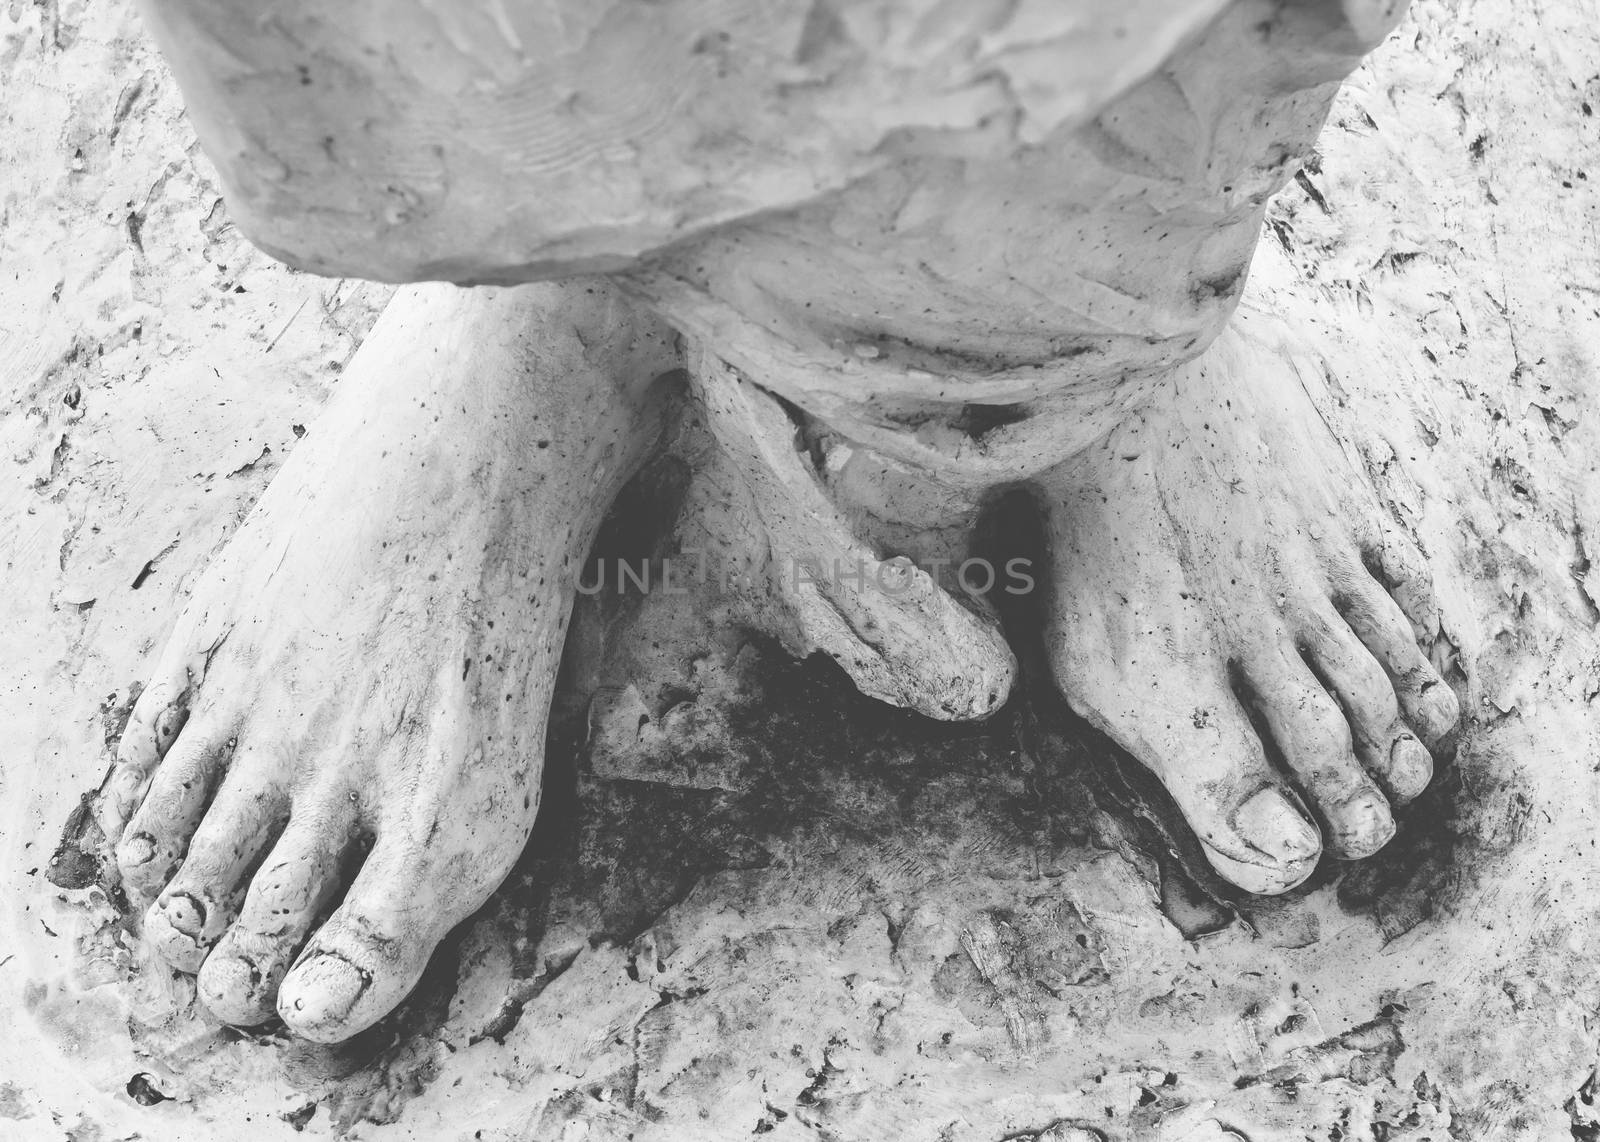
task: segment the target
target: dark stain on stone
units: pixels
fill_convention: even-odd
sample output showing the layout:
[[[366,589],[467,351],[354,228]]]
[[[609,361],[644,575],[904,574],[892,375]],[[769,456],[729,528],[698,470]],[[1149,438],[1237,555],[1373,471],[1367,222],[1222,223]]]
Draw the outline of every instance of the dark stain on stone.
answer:
[[[1395,839],[1376,855],[1344,867],[1336,898],[1344,911],[1372,918],[1390,941],[1420,925],[1452,915],[1458,902],[1467,897],[1522,839],[1530,806],[1513,766],[1498,767],[1507,759],[1499,759],[1492,768],[1498,772],[1477,774],[1469,785],[1458,766],[1448,766],[1416,801],[1396,813],[1398,829]]]
[[[85,792],[68,818],[59,841],[46,868],[46,879],[55,887],[72,890],[88,889],[102,880],[102,861],[99,854],[104,850],[105,838],[92,812],[96,791]]]
[[[307,1125],[315,1114],[317,1107],[316,1102],[310,1102],[292,1111],[285,1112],[279,1116],[298,1133],[304,1131]]]
[[[1570,1135],[1574,1142],[1600,1142],[1600,1107],[1597,1103],[1597,1098],[1600,1094],[1600,1084],[1595,1070],[1591,1070],[1588,1076],[1563,1106],[1570,1119]]]
[[[171,1098],[154,1085],[154,1077],[144,1071],[132,1076],[128,1081],[125,1089],[129,1096],[142,1106],[149,1107]]]
[[[103,860],[106,840],[93,814],[93,804],[99,792],[98,788],[84,792],[64,824],[61,836],[46,869],[46,879],[56,887],[69,890],[81,890],[100,884],[113,894],[113,902],[126,911],[119,887],[110,883]],[[135,682],[125,697],[119,700],[116,694],[109,695],[98,709],[106,753],[114,759],[134,705],[143,689],[142,683]],[[109,778],[114,761],[109,763],[100,786]]]

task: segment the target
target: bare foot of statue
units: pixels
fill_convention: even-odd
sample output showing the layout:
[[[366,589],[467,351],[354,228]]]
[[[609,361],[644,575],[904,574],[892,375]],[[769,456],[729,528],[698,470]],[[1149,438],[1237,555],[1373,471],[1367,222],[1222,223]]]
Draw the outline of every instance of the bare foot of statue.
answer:
[[[492,291],[416,286],[397,294],[350,367],[330,406],[194,591],[127,727],[100,812],[129,898],[145,903],[144,936],[173,968],[198,973],[200,998],[223,1021],[254,1025],[276,1010],[297,1034],[326,1042],[347,1038],[389,1012],[413,986],[439,940],[492,893],[519,854],[537,813],[546,717],[577,574],[603,512],[658,430],[661,410],[649,382],[676,366],[671,335],[596,282],[575,281]]]
[[[147,0],[146,7],[245,233],[301,268],[398,280],[563,283],[481,295],[427,289],[403,296],[373,331],[330,409],[197,590],[131,721],[102,811],[127,885],[153,895],[147,935],[223,1019],[250,1023],[276,1008],[297,1033],[336,1041],[372,1023],[404,997],[443,933],[494,890],[534,824],[544,723],[577,565],[620,482],[648,449],[659,419],[645,390],[683,358],[692,394],[751,503],[745,539],[777,565],[811,557],[856,561],[907,588],[889,597],[857,582],[789,598],[801,645],[830,653],[866,693],[944,719],[983,717],[1005,701],[1017,664],[991,613],[906,560],[961,552],[986,496],[1023,485],[1039,492],[1051,545],[1048,645],[1060,692],[1165,783],[1223,876],[1253,892],[1280,892],[1304,879],[1322,850],[1353,859],[1376,851],[1431,773],[1430,749],[1454,724],[1454,698],[1419,652],[1412,625],[1433,622],[1426,571],[1322,422],[1288,337],[1255,315],[1230,328],[1269,199],[1308,154],[1339,83],[1402,15],[1390,0],[1184,0],[1138,5],[954,5],[928,0],[773,5],[509,3],[491,20],[471,6],[288,1],[266,22],[243,0]]]
[[[1078,128],[1009,167],[933,161],[861,181],[806,211],[766,217],[664,255],[641,280],[657,304],[751,385],[769,388],[847,443],[818,473],[854,520],[874,518],[882,556],[917,553],[918,537],[969,519],[986,494],[1017,485],[1036,487],[1046,510],[1052,557],[1047,641],[1058,686],[1071,704],[1151,769],[1174,796],[1220,874],[1250,892],[1281,892],[1305,879],[1324,850],[1348,859],[1371,855],[1394,834],[1393,808],[1417,796],[1432,774],[1432,749],[1456,722],[1455,696],[1424,659],[1409,620],[1437,629],[1426,564],[1333,438],[1294,363],[1306,351],[1263,315],[1235,313],[1268,200],[1308,151],[1336,89],[1374,33],[1400,14],[1379,5],[1235,1],[1169,60]],[[898,676],[999,675],[969,667],[994,658],[979,641],[942,627],[941,638],[898,637],[903,620],[878,641],[881,660],[911,662]]]
[[[1438,629],[1424,558],[1378,504],[1362,470],[1346,456],[1319,411],[1321,371],[1299,366],[1289,332],[1264,315],[1242,312],[1202,357],[1176,371],[1158,396],[1088,451],[1039,478],[1052,566],[1048,642],[1056,681],[1073,708],[1154,771],[1179,805],[1219,874],[1253,893],[1283,892],[1309,875],[1323,850],[1349,860],[1377,852],[1396,830],[1391,810],[1419,794],[1433,775],[1431,752],[1457,721],[1456,698],[1418,648],[1417,633]]]

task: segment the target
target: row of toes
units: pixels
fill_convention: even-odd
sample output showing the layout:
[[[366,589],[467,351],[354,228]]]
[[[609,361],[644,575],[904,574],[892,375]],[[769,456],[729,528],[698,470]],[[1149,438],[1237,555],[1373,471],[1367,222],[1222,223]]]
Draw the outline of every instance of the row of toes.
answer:
[[[150,943],[173,968],[197,974],[200,998],[221,1020],[250,1026],[277,1013],[303,1036],[342,1039],[387,1012],[411,987],[450,917],[437,917],[398,938],[395,921],[427,893],[427,871],[380,835],[370,854],[358,852],[360,825],[350,791],[335,784],[289,792],[282,759],[203,705],[188,716],[193,666],[167,667],[136,704],[102,798],[102,818],[129,896],[149,904],[144,927]],[[1415,604],[1404,610],[1377,580],[1355,576],[1329,603],[1289,616],[1288,634],[1265,633],[1224,678],[1179,661],[1103,723],[1158,772],[1224,876],[1251,892],[1281,892],[1308,876],[1323,851],[1350,860],[1377,852],[1395,832],[1394,810],[1418,796],[1433,775],[1432,749],[1450,733],[1457,718],[1456,699],[1415,642],[1433,602],[1415,583],[1395,594]],[[1162,736],[1154,722],[1184,723],[1172,695],[1194,702],[1194,728]]]
[[[1216,861],[1224,874],[1254,891],[1282,891],[1308,876],[1322,852],[1344,859],[1367,858],[1385,845],[1396,833],[1395,811],[1416,798],[1433,779],[1433,752],[1446,741],[1458,718],[1456,697],[1417,645],[1414,624],[1380,583],[1367,579],[1336,597],[1329,605],[1290,616],[1290,635],[1267,645],[1239,663],[1241,701],[1259,719],[1267,752],[1278,755],[1260,768],[1255,780],[1278,794],[1272,803],[1305,806],[1318,828],[1320,844],[1284,812],[1251,808],[1244,823],[1234,817],[1240,841],[1272,859],[1238,865]],[[1412,596],[1421,607],[1431,607],[1430,594],[1420,590]]]
[[[1115,614],[1102,634],[1077,612],[1058,611],[1053,638],[1058,678],[1076,707],[1156,773],[1223,876],[1248,892],[1284,892],[1309,876],[1324,853],[1343,859],[1366,858],[1381,849],[1396,833],[1395,811],[1420,795],[1434,776],[1433,752],[1445,744],[1458,718],[1456,697],[1418,646],[1417,633],[1438,622],[1426,583],[1403,583],[1410,606],[1403,610],[1387,587],[1358,564],[1334,590],[1282,597],[1277,609],[1260,600],[1243,609],[1257,618],[1220,623],[1190,600],[1176,626],[1123,630]],[[1210,651],[1196,632],[1221,635]]]
[[[114,855],[129,900],[146,905],[143,934],[151,947],[173,968],[196,975],[199,998],[221,1021],[257,1025],[277,1013],[298,1033],[318,1040],[345,1038],[383,1014],[409,991],[433,947],[424,931],[416,941],[393,940],[388,930],[423,886],[378,844],[352,881],[361,832],[352,797],[337,785],[296,791],[292,813],[285,781],[262,748],[237,738],[227,724],[203,710],[183,720],[170,687],[149,689],[130,718],[103,801],[104,823],[121,834]],[[155,728],[181,722],[182,733],[159,734]]]

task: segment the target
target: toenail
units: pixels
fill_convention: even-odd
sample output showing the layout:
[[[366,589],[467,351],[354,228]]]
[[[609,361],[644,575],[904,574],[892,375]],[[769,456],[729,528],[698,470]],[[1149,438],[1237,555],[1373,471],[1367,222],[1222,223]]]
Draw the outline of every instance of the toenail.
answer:
[[[1427,705],[1440,732],[1444,732],[1455,725],[1459,717],[1459,703],[1453,690],[1445,683],[1435,683],[1427,688],[1422,695],[1422,699]]]
[[[217,1005],[244,999],[247,995],[250,974],[246,966],[233,957],[213,955],[206,963],[198,981],[201,998],[214,1013]]]
[[[325,953],[317,955],[294,970],[294,998],[291,1005],[296,1012],[313,1011],[317,1020],[337,1020],[348,1014],[367,987],[369,976],[340,956]]]
[[[1338,812],[1330,815],[1339,821],[1337,840],[1348,856],[1355,858],[1367,856],[1383,847],[1394,835],[1395,825],[1384,798],[1376,790],[1364,790],[1338,807]]]
[[[145,778],[145,774],[137,764],[127,763],[119,766],[110,783],[110,795],[119,802],[127,804],[127,811],[131,812],[133,805],[126,803],[131,803],[136,796]]]
[[[139,833],[125,841],[120,850],[120,862],[126,866],[136,866],[148,863],[156,855],[156,847],[153,837],[145,833]]]
[[[270,987],[263,987],[265,980],[259,967],[246,956],[222,956],[208,959],[198,980],[201,999],[212,1012],[226,1022],[236,1022],[247,1025],[263,1020],[270,1012]]]
[[[1316,856],[1320,849],[1320,838],[1315,829],[1278,789],[1267,788],[1258,792],[1235,811],[1233,824],[1247,842],[1264,853],[1284,863],[1297,863]]]
[[[175,706],[169,706],[158,715],[155,724],[155,737],[158,748],[167,746],[181,729],[184,719],[184,712]]]
[[[204,929],[206,917],[206,910],[200,902],[187,893],[177,893],[162,901],[162,910],[169,925],[176,930],[191,937],[198,938]]]
[[[1390,765],[1387,779],[1397,799],[1408,800],[1420,794],[1433,776],[1433,761],[1431,755],[1418,739],[1408,733],[1399,737],[1392,745],[1390,755]]]

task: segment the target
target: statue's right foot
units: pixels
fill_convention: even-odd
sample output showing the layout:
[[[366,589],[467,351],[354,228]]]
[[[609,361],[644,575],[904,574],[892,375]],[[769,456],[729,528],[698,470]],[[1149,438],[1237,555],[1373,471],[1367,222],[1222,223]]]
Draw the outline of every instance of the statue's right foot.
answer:
[[[200,580],[128,724],[98,809],[129,899],[145,905],[144,937],[173,968],[198,973],[199,997],[223,1021],[250,1026],[277,1012],[295,1033],[323,1042],[346,1039],[391,1011],[412,988],[442,936],[484,902],[518,858],[537,813],[546,718],[578,570],[612,496],[648,447],[660,419],[650,381],[677,365],[671,335],[598,284],[579,282],[493,291],[413,286],[397,296],[363,345],[330,405],[229,544]]]
[[[1439,630],[1426,562],[1379,505],[1359,468],[1348,459],[1305,386],[1321,384],[1317,369],[1297,370],[1291,341],[1262,316],[1241,314],[1203,356],[1180,370],[1168,392],[1093,449],[1041,478],[1052,567],[1048,648],[1057,683],[1072,706],[1153,771],[1176,801],[1218,873],[1249,892],[1282,893],[1310,874],[1323,850],[1350,860],[1375,853],[1395,832],[1393,809],[1417,796],[1432,778],[1433,750],[1457,723],[1457,700],[1417,644]]]

